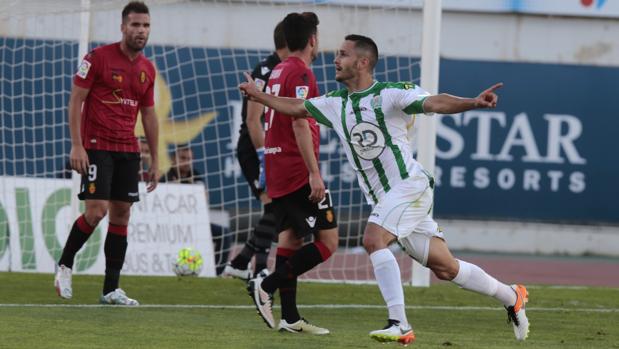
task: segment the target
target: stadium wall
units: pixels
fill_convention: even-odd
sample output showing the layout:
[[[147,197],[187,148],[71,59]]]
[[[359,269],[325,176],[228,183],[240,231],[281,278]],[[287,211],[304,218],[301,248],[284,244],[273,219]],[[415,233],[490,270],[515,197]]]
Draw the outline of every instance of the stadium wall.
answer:
[[[619,127],[616,111],[610,104],[619,76],[619,41],[613,33],[619,32],[619,22],[611,19],[445,11],[442,26],[440,91],[471,96],[495,81],[505,81],[499,108],[492,112],[473,112],[441,118],[438,131],[437,188],[435,214],[445,229],[452,248],[489,251],[619,255],[611,246],[619,246],[619,212],[612,201],[619,193],[614,181],[619,175],[619,166],[610,155],[619,145],[611,132]],[[257,6],[243,4],[233,11],[229,5],[194,3],[158,7],[152,11],[153,31],[149,45],[162,52],[173,44],[212,48],[208,54],[228,54],[223,69],[244,67],[232,57],[242,54],[253,62],[270,49],[272,24],[288,11],[303,10],[298,6]],[[401,55],[418,57],[420,48],[421,13],[417,12],[411,17],[397,11],[378,12],[369,8],[360,12],[368,18],[366,26],[379,27],[395,39],[376,38],[382,53],[396,58]],[[75,34],[67,29],[79,27],[79,16],[75,13],[66,15],[65,26],[46,26],[46,15],[39,15],[23,24],[11,19],[0,24],[0,37],[68,41],[67,45],[76,45]],[[365,28],[349,27],[349,19],[327,8],[319,8],[323,51],[334,51],[345,33],[363,33]],[[207,126],[204,131],[205,139],[228,134],[222,161],[201,164],[202,168],[227,167],[225,181],[240,176],[231,148],[235,142],[235,130]],[[117,7],[92,15],[93,42],[118,41],[120,20]],[[182,98],[184,72],[177,77],[166,76],[173,99]],[[218,118],[238,117],[238,110],[233,107],[218,111]],[[346,172],[346,163],[331,165],[326,174]],[[177,52],[177,60],[195,58],[190,49]],[[0,167],[1,175],[20,175],[19,169]],[[318,80],[333,80],[330,73],[318,72]],[[223,84],[233,84],[237,77],[227,75]],[[211,204],[226,199],[212,194]],[[209,178],[209,186],[213,188],[220,179]],[[58,8],[73,2],[62,1],[53,5]],[[191,23],[207,23],[206,27],[194,27]],[[333,56],[328,53],[323,60],[328,63]],[[321,90],[335,86],[322,83]],[[5,151],[5,157],[16,156]]]

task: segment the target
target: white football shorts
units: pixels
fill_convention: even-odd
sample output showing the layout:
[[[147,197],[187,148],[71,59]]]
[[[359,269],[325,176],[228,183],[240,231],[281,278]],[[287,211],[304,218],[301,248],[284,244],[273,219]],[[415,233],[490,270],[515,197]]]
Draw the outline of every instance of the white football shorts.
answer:
[[[443,233],[439,229],[438,225],[429,214],[433,204],[433,190],[430,186],[427,178],[414,177],[404,180],[397,184],[387,193],[373,209],[368,221],[379,225],[394,235],[406,253],[425,266],[428,258],[430,239],[435,236],[444,239]]]

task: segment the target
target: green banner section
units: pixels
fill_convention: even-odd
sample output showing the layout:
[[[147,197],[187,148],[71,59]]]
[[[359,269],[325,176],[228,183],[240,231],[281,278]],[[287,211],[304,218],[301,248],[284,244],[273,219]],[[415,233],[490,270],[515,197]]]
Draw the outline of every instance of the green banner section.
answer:
[[[36,270],[36,259],[34,241],[33,227],[29,191],[27,188],[15,188],[15,196],[20,240],[22,269],[27,270]]]
[[[47,249],[54,261],[59,261],[64,244],[61,244],[57,237],[56,225],[56,221],[58,213],[63,207],[70,206],[71,190],[68,188],[63,188],[52,193],[47,199],[43,209],[41,222],[44,242]],[[83,271],[92,266],[95,262],[101,246],[101,235],[100,230],[98,227],[92,234],[88,241],[78,254],[77,254],[73,270],[78,271]],[[84,207],[83,202],[81,202],[81,210],[83,213]],[[73,222],[68,223],[73,224]]]
[[[0,202],[0,259],[3,257],[7,249],[9,240],[9,225],[7,213]]]

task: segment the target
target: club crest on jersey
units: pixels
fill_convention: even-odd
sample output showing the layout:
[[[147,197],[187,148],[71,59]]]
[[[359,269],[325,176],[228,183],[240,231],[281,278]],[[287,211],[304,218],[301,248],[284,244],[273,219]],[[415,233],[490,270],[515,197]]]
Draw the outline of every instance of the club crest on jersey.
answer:
[[[112,79],[117,82],[120,83],[122,83],[123,79],[122,75],[114,73],[112,73]]]
[[[258,78],[255,79],[255,84],[258,89],[262,91],[264,88],[266,84],[267,83],[263,80]]]
[[[350,143],[355,153],[361,158],[365,160],[371,160],[375,159],[381,155],[385,147],[385,137],[382,131],[378,126],[368,122],[362,122],[354,125],[350,132]]]
[[[330,209],[326,211],[326,220],[330,223],[332,223],[334,218],[333,211]]]
[[[146,75],[145,71],[141,71],[139,79],[140,81],[140,83],[144,84],[146,80]]]
[[[309,87],[307,86],[296,86],[295,91],[296,98],[305,99],[307,98],[309,91]]]
[[[382,107],[382,97],[379,95],[375,96],[374,96],[370,102],[371,107],[374,109],[381,109]]]
[[[90,62],[86,60],[82,60],[82,61],[79,66],[76,75],[81,78],[85,80],[87,76],[91,66],[91,64]]]

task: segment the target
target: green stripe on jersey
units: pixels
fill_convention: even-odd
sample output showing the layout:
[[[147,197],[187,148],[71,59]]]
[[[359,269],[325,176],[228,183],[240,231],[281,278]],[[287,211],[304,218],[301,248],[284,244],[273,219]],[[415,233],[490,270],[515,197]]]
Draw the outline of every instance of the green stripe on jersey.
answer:
[[[389,182],[381,162],[378,157],[372,160],[372,163],[378,173],[379,179],[384,188],[385,192],[389,192],[390,188]],[[361,111],[359,106],[361,97],[357,95],[351,95],[350,98],[352,102],[352,107],[355,114],[357,123],[361,123],[363,121],[361,115]],[[367,93],[363,93],[364,97],[368,95]],[[354,153],[354,148],[352,148],[352,149]]]
[[[425,112],[423,108],[423,104],[425,100],[428,97],[425,97],[420,100],[415,101],[408,106],[403,109],[403,112],[409,115],[416,114],[421,114]]]
[[[305,108],[312,116],[317,122],[331,128],[333,128],[332,124],[325,115],[308,100],[307,99],[304,103]]]
[[[355,165],[359,171],[369,191],[369,193],[375,203],[378,203],[378,200],[369,182],[367,175],[361,168],[361,164],[352,144],[349,131],[347,127],[346,120],[346,106],[348,98],[348,95],[343,95],[342,98],[341,116],[342,128],[355,163]]]
[[[388,131],[385,121],[384,112],[383,114],[382,109],[379,105],[378,107],[373,109],[376,115],[376,119],[381,130],[385,138],[385,142],[387,146],[391,149],[394,156],[400,173],[401,179],[405,179],[409,177],[409,174],[406,168],[406,166],[400,150],[398,146],[394,145],[392,141],[391,135]],[[380,96],[380,91],[375,93],[375,96]]]

